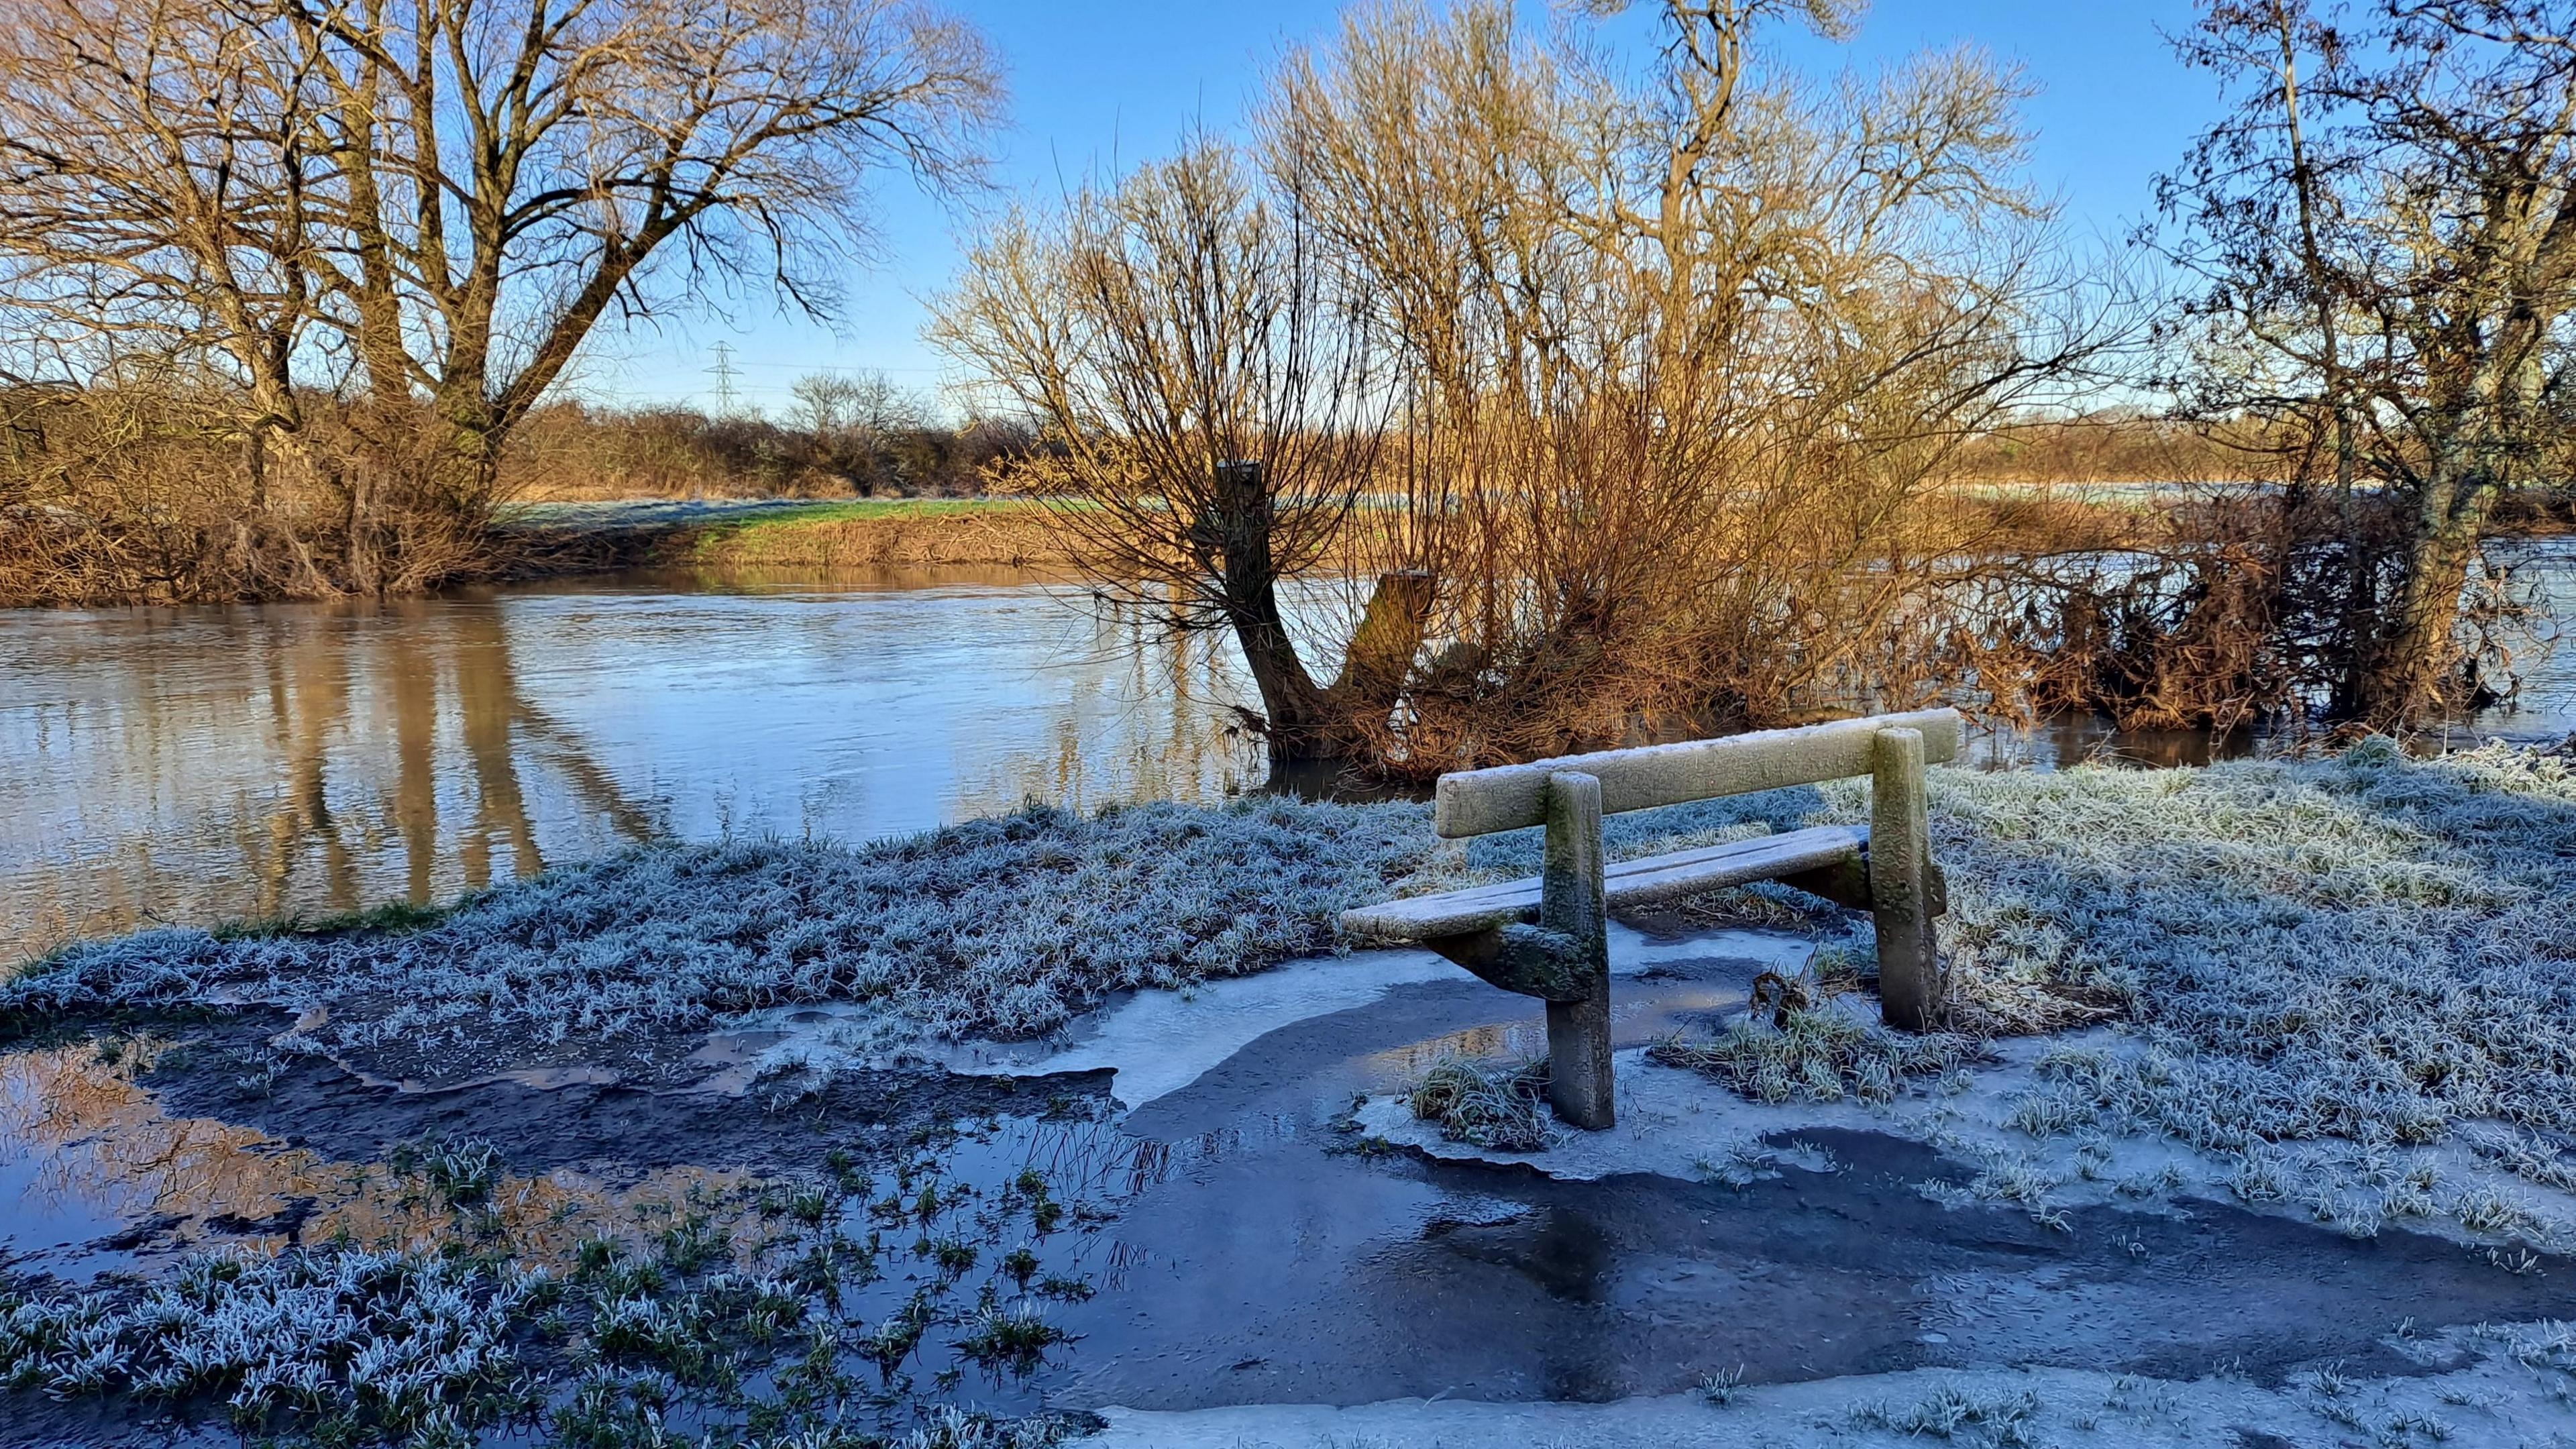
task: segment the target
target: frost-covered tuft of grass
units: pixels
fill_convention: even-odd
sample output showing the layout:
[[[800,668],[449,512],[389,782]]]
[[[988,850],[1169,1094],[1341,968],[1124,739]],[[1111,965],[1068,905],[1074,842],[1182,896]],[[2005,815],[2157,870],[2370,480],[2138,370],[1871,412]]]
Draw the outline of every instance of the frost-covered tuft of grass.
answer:
[[[1830,1102],[1852,1098],[1871,1103],[1890,1103],[1905,1091],[1908,1078],[1943,1076],[1980,1053],[1972,1039],[1948,1034],[1909,1035],[1857,1020],[1831,1006],[1786,1011],[1779,1025],[1739,1018],[1713,1039],[1670,1038],[1647,1048],[1650,1060],[1699,1072],[1754,1100],[1775,1104],[1793,1101]]]
[[[1944,1385],[1911,1407],[1900,1410],[1883,1403],[1858,1406],[1848,1415],[1852,1427],[1949,1440],[1968,1438],[2005,1449],[2033,1444],[2027,1427],[2040,1408],[2038,1396],[2030,1391],[1986,1392],[1956,1385]]]
[[[1552,1140],[1548,1063],[1542,1058],[1509,1066],[1451,1054],[1436,1060],[1410,1094],[1409,1105],[1417,1119],[1437,1123],[1444,1138],[1504,1151],[1533,1152],[1545,1149]]]
[[[1119,989],[1186,986],[1330,949],[1338,911],[1384,895],[1423,865],[1428,838],[1419,806],[1334,806],[1265,798],[1215,810],[1160,803],[1087,816],[1043,807],[856,849],[770,841],[645,847],[498,888],[437,921],[398,933],[225,935],[166,929],[65,950],[47,968],[0,986],[0,1014],[175,1005],[229,997],[333,1008],[323,1041],[344,1048],[384,1042],[471,1047],[480,1034],[510,1034],[542,1043],[704,1027],[732,1012],[824,1001],[877,1002],[939,1036],[1041,1034]]]

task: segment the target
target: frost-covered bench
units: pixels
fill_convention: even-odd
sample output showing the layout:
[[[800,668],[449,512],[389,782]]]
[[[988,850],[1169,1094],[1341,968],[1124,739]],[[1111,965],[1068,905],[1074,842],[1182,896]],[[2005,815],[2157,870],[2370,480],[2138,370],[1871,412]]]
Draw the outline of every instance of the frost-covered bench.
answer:
[[[1443,838],[1463,838],[1539,825],[1546,827],[1542,875],[1348,910],[1339,919],[1345,935],[1421,943],[1496,986],[1546,1001],[1552,1106],[1569,1125],[1600,1130],[1614,1125],[1606,926],[1609,908],[1660,902],[1759,881],[1777,881],[1875,915],[1883,1018],[1891,1025],[1919,1032],[1936,1023],[1942,990],[1932,921],[1945,910],[1945,884],[1929,853],[1924,766],[1954,759],[1961,739],[1957,712],[1939,709],[1659,746],[1602,752],[1445,775],[1437,783],[1434,829]],[[1602,816],[1864,775],[1873,779],[1872,825],[1815,827],[1605,866]]]

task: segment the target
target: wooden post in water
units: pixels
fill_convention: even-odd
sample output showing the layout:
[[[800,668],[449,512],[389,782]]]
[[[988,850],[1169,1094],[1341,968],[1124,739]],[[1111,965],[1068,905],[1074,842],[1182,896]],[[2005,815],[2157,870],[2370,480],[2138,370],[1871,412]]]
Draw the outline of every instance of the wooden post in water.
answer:
[[[1601,781],[1589,773],[1559,772],[1547,780],[1540,928],[1561,937],[1567,965],[1590,989],[1572,1000],[1548,1000],[1545,1007],[1549,1047],[1551,1105],[1560,1119],[1577,1128],[1601,1130],[1615,1125],[1611,1045]]]
[[[1873,816],[1868,849],[1869,888],[1876,931],[1883,1019],[1888,1025],[1915,1032],[1934,1030],[1940,1022],[1943,995],[1935,933],[1923,735],[1913,728],[1889,728],[1878,731],[1873,740]]]

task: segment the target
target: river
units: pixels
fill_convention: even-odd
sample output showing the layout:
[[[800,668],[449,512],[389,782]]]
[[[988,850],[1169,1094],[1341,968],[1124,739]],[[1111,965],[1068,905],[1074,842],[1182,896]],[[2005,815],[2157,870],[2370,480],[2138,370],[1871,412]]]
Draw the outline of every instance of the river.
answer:
[[[1211,636],[1175,644],[1098,617],[1061,583],[1004,570],[945,570],[764,581],[644,577],[481,592],[399,603],[0,613],[0,967],[68,940],[161,923],[193,924],[349,911],[396,899],[428,902],[640,840],[755,833],[865,840],[1005,810],[1032,799],[1083,807],[1148,796],[1209,801],[1264,786],[1266,767],[1230,707],[1250,697],[1230,649]],[[2151,763],[2199,762],[2227,747],[2197,736],[2117,737],[2079,721],[1979,741],[1982,761],[2038,765],[2106,749]],[[2471,720],[2460,737],[2556,738],[2576,728],[2576,674],[2561,657],[2533,669],[2517,707]],[[2556,618],[2576,617],[2576,544],[2524,546],[2545,574]]]

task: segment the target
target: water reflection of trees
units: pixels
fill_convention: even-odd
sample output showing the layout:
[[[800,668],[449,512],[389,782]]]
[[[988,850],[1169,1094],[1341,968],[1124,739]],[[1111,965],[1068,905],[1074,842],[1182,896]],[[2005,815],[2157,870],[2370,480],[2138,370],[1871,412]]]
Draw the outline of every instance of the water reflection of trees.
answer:
[[[62,1241],[68,1262],[131,1251],[125,1244],[155,1250],[229,1240],[270,1249],[342,1237],[369,1247],[435,1245],[453,1234],[451,1214],[413,1182],[379,1164],[342,1163],[278,1142],[255,1129],[210,1119],[169,1116],[139,1080],[164,1044],[146,1039],[120,1043],[114,1062],[90,1042],[0,1056],[0,1178],[18,1177],[25,1184],[9,1210],[0,1255]],[[569,1169],[499,1180],[490,1193],[491,1226],[521,1257],[554,1266],[567,1264],[583,1234],[630,1224],[657,1204],[690,1202],[749,1181],[744,1173],[682,1166],[650,1170],[616,1188]],[[110,1236],[115,1228],[157,1225],[148,1242]]]
[[[38,949],[70,936],[108,934],[155,922],[347,912],[394,896],[417,903],[545,867],[539,821],[522,772],[535,764],[553,772],[576,804],[621,840],[660,834],[657,812],[624,789],[581,737],[528,697],[502,612],[488,603],[448,602],[353,610],[278,608],[146,621],[93,621],[68,674],[80,694],[57,705],[63,721],[35,744],[51,773],[82,792],[70,837],[13,842],[7,907],[0,909],[0,956]]]
[[[370,865],[388,854],[399,857],[403,899],[424,905],[438,893],[441,858],[441,714],[450,711],[456,745],[449,753],[469,793],[454,839],[455,866],[465,889],[482,889],[493,883],[497,853],[506,849],[508,873],[534,874],[546,864],[520,771],[522,742],[537,748],[585,807],[627,840],[658,834],[654,812],[630,797],[578,737],[525,696],[501,613],[489,605],[431,610],[413,607],[398,631],[366,632],[348,617],[326,617],[322,628],[280,627],[265,642],[265,690],[287,791],[266,819],[265,839],[246,833],[247,856],[258,888],[249,913],[276,917],[316,900],[332,911],[350,911],[388,884],[369,881]],[[359,729],[361,708],[376,709],[391,732],[391,778],[377,783],[363,813],[334,812],[331,801],[331,767],[349,762],[340,745]],[[353,661],[363,659],[381,698],[352,689]]]
[[[1220,636],[1176,634],[1103,600],[1085,612],[1080,654],[1058,663],[1087,663],[1090,669],[1057,669],[1041,680],[1041,687],[1062,687],[1064,704],[1051,718],[1041,749],[1011,753],[985,780],[961,784],[955,817],[969,818],[1014,810],[1035,798],[1086,808],[1114,800],[1164,799],[1207,800],[1228,797],[1259,787],[1268,769],[1261,743],[1241,729],[1234,702],[1246,697],[1246,687],[1231,666],[1230,644]],[[1118,719],[1123,749],[1103,753],[1097,726],[1103,719]]]
[[[573,659],[584,710],[621,705],[612,690],[636,670],[654,686],[673,661],[615,656],[625,645],[622,602],[573,630],[546,625],[550,612],[489,600],[438,600],[362,609],[280,607],[91,620],[45,639],[30,710],[0,721],[39,763],[26,778],[61,821],[0,841],[0,956],[152,924],[347,912],[397,897],[423,904],[615,844],[665,835],[675,806],[740,804],[756,826],[768,802],[732,800],[726,790],[780,784],[772,763],[746,751],[736,775],[692,778],[676,800],[649,783],[662,759],[609,758],[584,716],[550,710],[531,695],[566,674],[561,649],[612,650],[604,669]],[[952,653],[973,681],[937,680],[942,713],[881,728],[893,750],[947,747],[960,767],[937,800],[911,788],[890,795],[897,818],[842,792],[878,771],[914,771],[930,761],[869,758],[869,770],[784,778],[802,798],[808,833],[856,837],[918,823],[922,805],[949,819],[1016,809],[1033,796],[1090,807],[1116,798],[1210,799],[1259,787],[1264,766],[1225,702],[1241,695],[1219,640],[1144,638],[1136,622],[1039,610],[1034,634],[1011,617],[1038,597],[1016,576],[1009,607],[920,608],[796,611],[780,651],[794,680],[800,652],[844,676],[853,710],[880,705],[870,624],[910,630],[911,660]],[[723,731],[723,714],[680,716],[682,730]],[[709,620],[719,636],[742,621]]]

